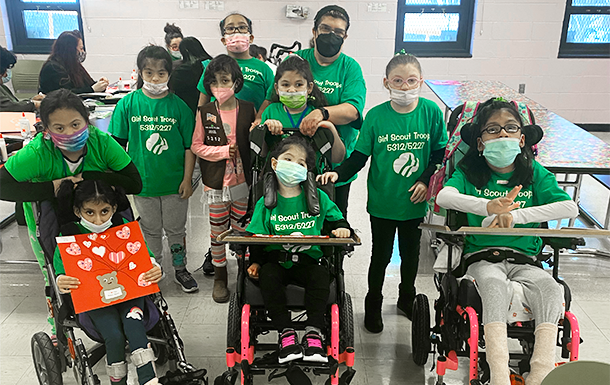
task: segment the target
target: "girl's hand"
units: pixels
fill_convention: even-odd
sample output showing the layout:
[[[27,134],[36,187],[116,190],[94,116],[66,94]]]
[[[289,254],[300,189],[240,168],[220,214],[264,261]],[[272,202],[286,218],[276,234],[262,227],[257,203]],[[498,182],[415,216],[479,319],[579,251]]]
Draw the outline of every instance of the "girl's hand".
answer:
[[[179,193],[181,198],[184,199],[188,199],[193,194],[192,181],[190,180],[183,180],[179,187]]]
[[[410,200],[412,203],[417,204],[425,201],[425,200],[427,193],[428,188],[427,188],[426,184],[420,181],[418,181],[407,191],[412,192],[412,194]]]
[[[160,267],[161,266],[155,265],[153,267],[142,276],[143,280],[148,282],[152,284],[158,283],[160,280],[162,276],[162,271]]]
[[[259,278],[259,274],[260,266],[258,263],[252,263],[248,269],[247,271],[250,277],[254,279],[258,279]]]
[[[235,157],[236,153],[236,145],[237,144],[233,143],[229,145],[229,158],[232,159]]]
[[[487,207],[488,215],[497,215],[507,213],[519,207],[519,203],[514,203],[514,199],[518,196],[518,194],[523,186],[519,185],[513,188],[505,197],[501,197],[491,200],[487,203]]]
[[[489,226],[491,228],[511,228],[512,226],[513,221],[513,217],[511,213],[509,212],[510,213],[505,213],[497,215],[496,217]]]
[[[264,124],[268,127],[267,128],[272,135],[280,135],[284,134],[283,129],[282,123],[278,120],[271,119],[267,119]]]
[[[77,289],[81,283],[77,278],[65,275],[59,275],[57,278],[57,284],[59,289],[61,293],[71,293],[72,290]]]
[[[312,137],[316,132],[319,125],[323,120],[323,116],[321,111],[318,109],[316,109],[311,112],[303,119],[299,128],[302,134],[306,136]]]
[[[65,180],[70,180],[75,184],[83,180],[82,175],[82,173],[76,175],[63,178],[54,180],[53,179],[54,193],[56,197],[61,183]]]
[[[341,238],[349,238],[350,236],[350,230],[345,228],[338,228],[336,229],[331,231],[332,234],[336,236],[334,237]]]
[[[330,171],[316,177],[316,181],[320,182],[322,185],[326,185],[329,181],[333,183],[335,183],[338,179],[338,173],[333,171]]]

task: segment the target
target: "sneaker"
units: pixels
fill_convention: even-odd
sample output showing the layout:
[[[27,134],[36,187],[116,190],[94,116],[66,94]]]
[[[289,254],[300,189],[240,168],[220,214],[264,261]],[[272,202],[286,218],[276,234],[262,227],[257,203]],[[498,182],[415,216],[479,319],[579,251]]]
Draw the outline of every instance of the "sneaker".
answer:
[[[194,271],[197,271],[202,270],[204,275],[214,275],[215,271],[213,266],[212,261],[211,249],[208,249],[207,253],[205,254],[205,258],[203,264],[199,268]]]
[[[407,295],[405,296],[399,296],[399,298],[397,302],[397,309],[402,313],[410,320],[412,320],[413,312],[413,308],[414,296]]]
[[[279,346],[279,352],[278,361],[280,364],[302,358],[303,356],[303,352],[301,346],[297,342],[298,337],[296,333],[293,329],[287,329],[280,335],[278,344]]]
[[[323,342],[321,336],[315,331],[311,331],[303,337],[302,344],[303,349],[304,353],[303,361],[327,363],[328,359],[323,347]]]
[[[181,288],[183,291],[188,293],[198,291],[198,284],[189,272],[186,269],[176,270],[175,273],[174,281],[181,286]]]

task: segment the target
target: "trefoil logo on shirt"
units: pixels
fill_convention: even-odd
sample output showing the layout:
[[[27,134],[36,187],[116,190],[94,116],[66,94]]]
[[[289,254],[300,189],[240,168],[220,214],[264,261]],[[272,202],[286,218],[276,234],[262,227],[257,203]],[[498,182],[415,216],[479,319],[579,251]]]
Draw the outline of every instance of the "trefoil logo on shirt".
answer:
[[[413,173],[417,172],[419,168],[419,160],[412,152],[407,152],[402,154],[395,160],[393,164],[393,168],[396,173],[406,177],[410,177]]]
[[[159,133],[154,133],[146,140],[146,148],[154,154],[159,155],[164,151],[168,149],[169,147],[166,139],[162,137]]]

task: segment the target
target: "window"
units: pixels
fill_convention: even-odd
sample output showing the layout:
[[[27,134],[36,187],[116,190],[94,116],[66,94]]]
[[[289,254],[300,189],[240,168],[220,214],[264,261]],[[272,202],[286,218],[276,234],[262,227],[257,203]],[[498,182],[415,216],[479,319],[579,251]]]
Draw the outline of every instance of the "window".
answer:
[[[50,53],[51,47],[56,38],[63,32],[69,30],[82,30],[82,21],[80,15],[80,7],[79,0],[62,0],[58,1],[42,0],[5,0],[6,4],[13,46],[13,52],[20,53]]]
[[[421,57],[471,57],[471,46],[474,16],[474,6],[475,0],[398,0],[395,46],[396,53],[403,50]]]
[[[575,57],[576,58],[606,58],[610,57],[610,0],[567,0],[560,45],[559,50],[558,57],[563,58]]]

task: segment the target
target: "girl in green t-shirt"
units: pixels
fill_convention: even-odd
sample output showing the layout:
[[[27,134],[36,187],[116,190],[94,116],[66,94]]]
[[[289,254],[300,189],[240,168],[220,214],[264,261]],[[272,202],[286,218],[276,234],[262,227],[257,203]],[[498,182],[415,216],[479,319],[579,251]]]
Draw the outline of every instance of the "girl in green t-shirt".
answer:
[[[125,360],[125,344],[127,339],[133,359],[141,362],[137,366],[138,384],[143,385],[159,385],[153,364],[154,353],[146,335],[146,329],[142,320],[145,307],[145,298],[141,297],[86,312],[97,330],[104,340],[107,359],[106,371],[112,385],[127,385],[127,364]],[[118,226],[124,223],[118,207],[127,207],[129,203],[123,191],[98,180],[86,180],[75,185],[70,181],[63,182],[58,193],[59,214],[64,217],[76,215],[80,220],[65,224],[61,229],[61,235],[66,236],[80,234],[101,233],[113,226]],[[57,285],[61,293],[66,294],[79,289],[81,283],[78,278],[66,275],[59,248],[56,248],[53,265],[57,274]],[[154,266],[142,276],[144,282],[157,283],[162,277],[161,267],[151,258]]]
[[[399,296],[396,307],[411,319],[413,302],[416,295],[415,282],[418,268],[421,231],[418,227],[426,213],[427,205],[425,201],[428,184],[431,176],[442,159],[447,138],[443,115],[436,103],[419,96],[423,82],[421,67],[416,57],[408,54],[398,54],[392,58],[386,67],[386,76],[383,80],[384,87],[390,92],[390,100],[372,108],[366,115],[354,151],[349,158],[333,171],[319,177],[322,183],[347,181],[366,165],[367,160],[371,156],[371,163],[367,179],[367,210],[370,215],[373,248],[368,273],[368,291],[365,301],[365,326],[368,331],[378,333],[383,330],[382,311],[382,293],[386,270],[392,256],[395,237],[398,232],[398,245],[401,258]]]
[[[522,126],[522,120],[514,105],[500,99],[490,99],[482,105],[472,124],[461,128],[462,139],[471,147],[435,200],[439,206],[467,213],[468,225],[478,227],[538,227],[540,222],[578,216],[577,207],[568,194],[559,187],[554,175],[535,161],[530,147],[542,138],[542,130],[537,126]],[[510,385],[509,356],[507,341],[507,314],[512,296],[512,282],[520,282],[536,323],[534,351],[530,360],[531,371],[527,379],[527,385],[539,385],[555,365],[555,349],[558,330],[557,325],[562,313],[563,294],[559,284],[550,275],[534,264],[536,255],[540,252],[542,244],[540,237],[487,236],[466,236],[464,261],[468,267],[467,274],[475,278],[484,309],[483,319],[487,358],[491,373],[491,385]],[[521,262],[509,262],[508,257]]]
[[[324,314],[330,290],[330,278],[328,269],[319,263],[322,253],[319,246],[308,246],[286,249],[280,245],[256,246],[250,245],[250,265],[248,272],[251,278],[259,279],[261,291],[266,308],[273,323],[279,333],[279,364],[301,358],[305,361],[327,362],[327,357],[324,349],[322,333],[326,326]],[[321,189],[317,189],[319,212],[316,216],[310,210],[305,186],[300,185],[307,180],[308,173],[314,170],[315,153],[306,140],[299,136],[293,136],[283,140],[272,154],[271,167],[276,177],[277,193],[275,205],[264,202],[272,197],[263,197],[257,202],[250,225],[245,229],[252,234],[279,235],[322,235],[322,227],[329,230],[335,237],[346,238],[352,235],[352,231],[338,208]],[[290,314],[286,306],[286,286],[292,280],[305,287],[305,304],[307,316],[305,334],[300,346],[297,341],[297,335],[292,326]],[[295,255],[298,255],[298,263],[293,263]]]
[[[284,133],[283,128],[299,128],[304,117],[317,108],[323,107],[327,104],[325,96],[316,85],[308,62],[296,55],[292,55],[282,62],[277,68],[271,100],[271,104],[263,111],[262,122],[274,137],[267,137],[267,144],[271,152],[280,140],[285,138],[291,133]],[[318,126],[330,130],[334,139],[331,151],[332,163],[338,163],[342,161],[345,155],[345,147],[335,126],[328,119],[320,122]]]

